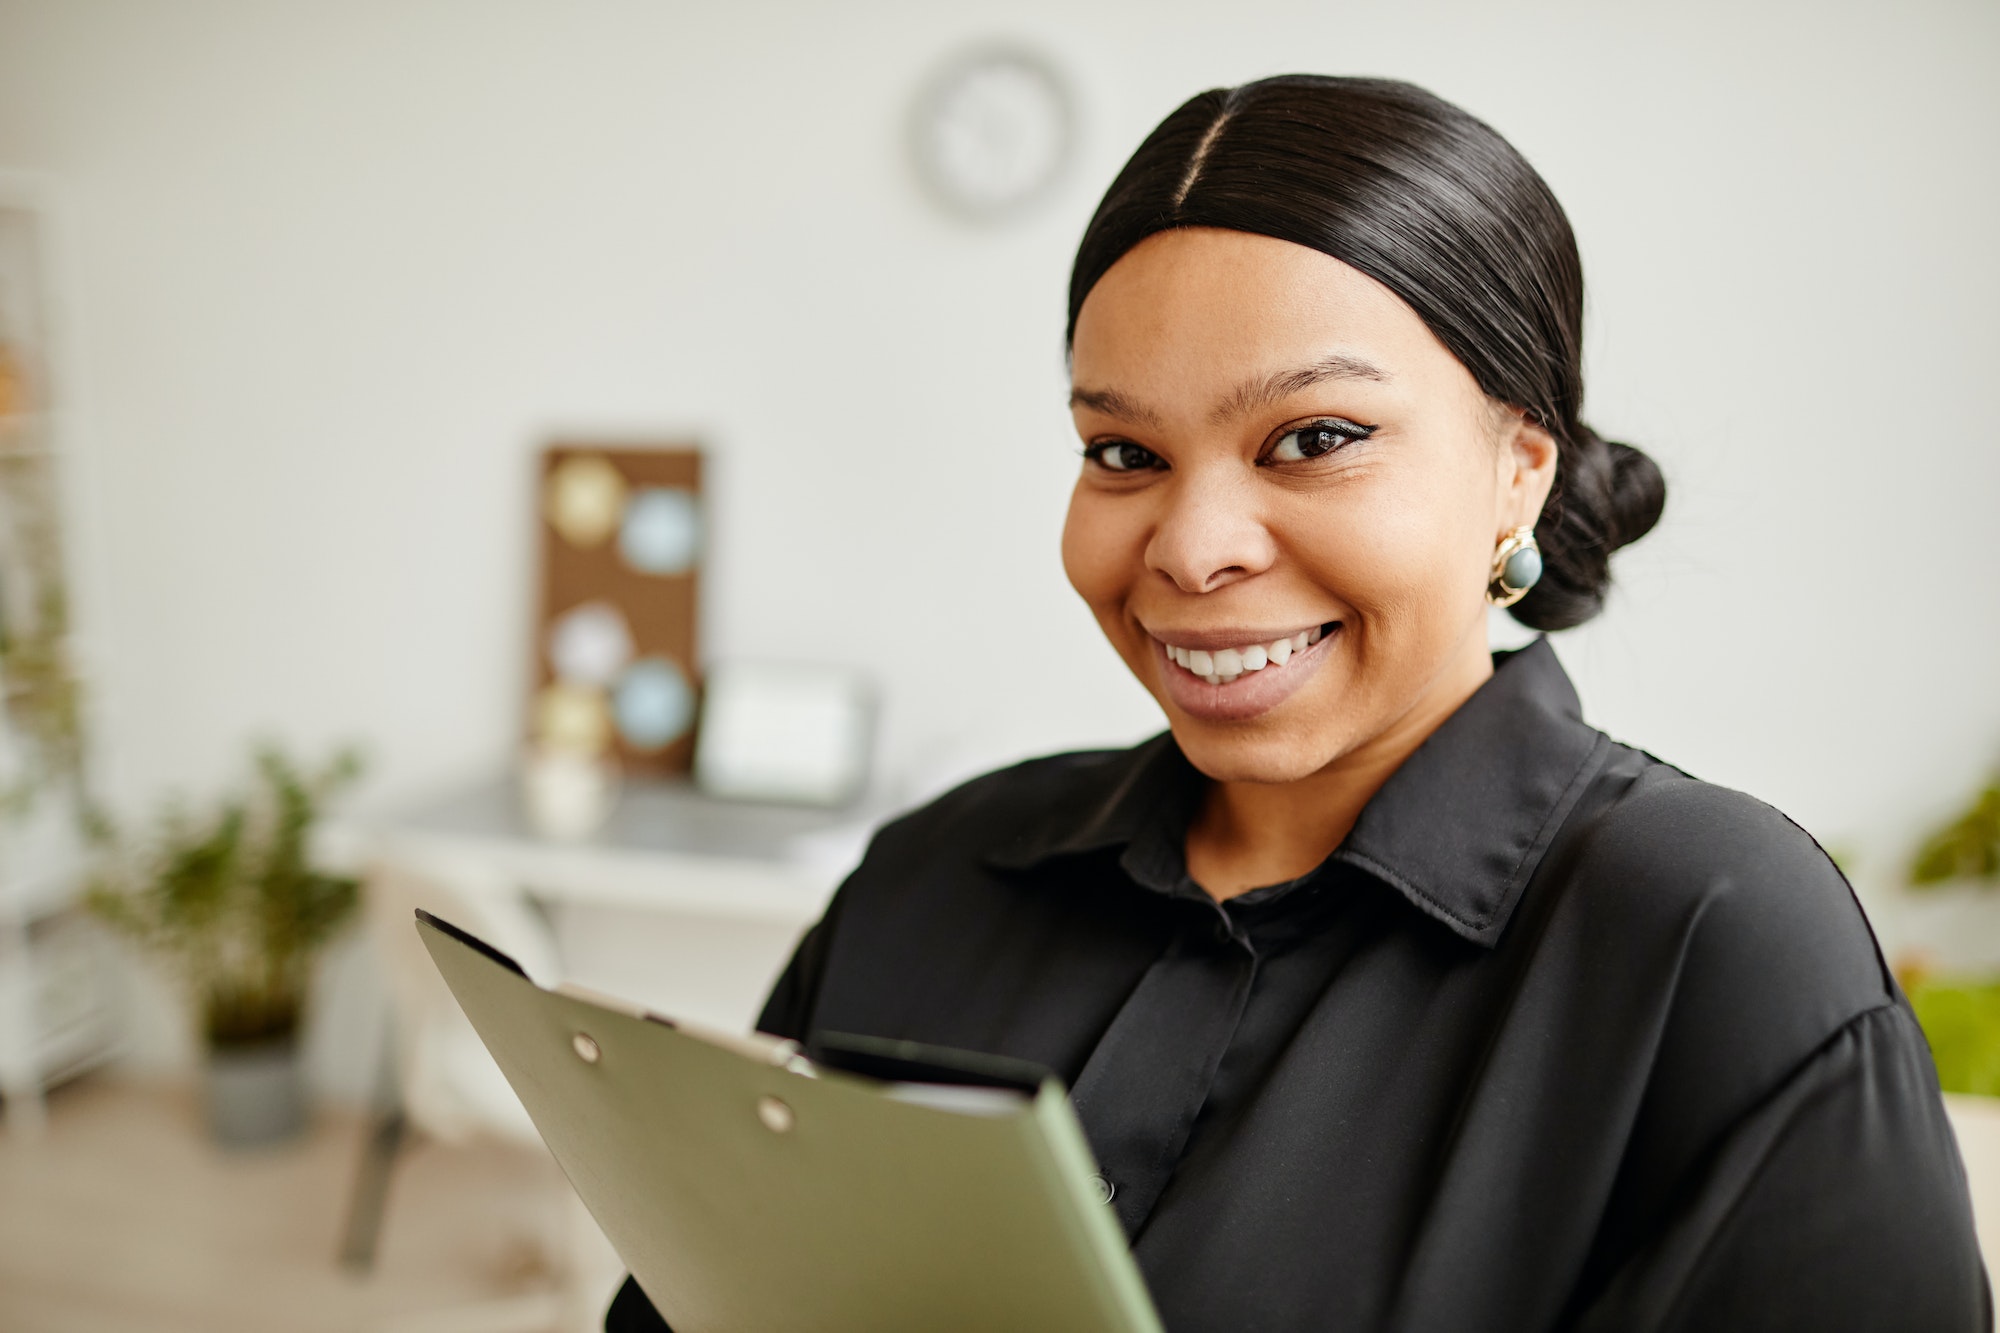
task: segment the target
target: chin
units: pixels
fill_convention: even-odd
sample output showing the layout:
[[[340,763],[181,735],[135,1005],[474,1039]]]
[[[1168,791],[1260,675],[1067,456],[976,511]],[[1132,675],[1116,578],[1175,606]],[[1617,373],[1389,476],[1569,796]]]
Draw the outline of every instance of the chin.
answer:
[[[1150,640],[1125,646],[1123,656],[1165,714],[1180,749],[1198,770],[1214,781],[1283,784],[1311,777],[1339,759],[1359,738],[1351,688],[1350,635],[1338,620],[1310,633],[1308,646],[1297,649],[1280,665],[1252,671],[1211,684],[1166,658]]]
[[[1342,748],[1320,739],[1316,744],[1302,744],[1297,738],[1278,735],[1227,734],[1215,725],[1183,719],[1169,722],[1181,751],[1198,770],[1213,781],[1284,784],[1312,776],[1338,758]]]

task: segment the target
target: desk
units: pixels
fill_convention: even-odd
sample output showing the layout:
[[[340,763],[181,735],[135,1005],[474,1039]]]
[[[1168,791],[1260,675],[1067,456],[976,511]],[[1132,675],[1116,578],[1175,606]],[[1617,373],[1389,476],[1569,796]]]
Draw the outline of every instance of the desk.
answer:
[[[564,978],[616,993],[680,1017],[745,1029],[800,932],[818,918],[838,883],[859,859],[873,825],[884,811],[869,806],[837,811],[720,800],[703,795],[686,781],[629,782],[607,824],[588,840],[561,842],[538,838],[527,824],[515,781],[499,778],[389,818],[334,826],[328,832],[342,860],[405,859],[416,865],[435,858],[482,869],[479,879],[525,893],[549,914],[563,957]]]
[[[780,923],[807,924],[819,915],[837,882],[857,861],[875,821],[866,809],[836,811],[722,800],[704,796],[688,782],[629,783],[606,825],[589,839],[573,842],[548,841],[531,832],[512,779],[486,783],[374,826],[372,840],[381,851],[435,851],[487,862],[539,899]]]

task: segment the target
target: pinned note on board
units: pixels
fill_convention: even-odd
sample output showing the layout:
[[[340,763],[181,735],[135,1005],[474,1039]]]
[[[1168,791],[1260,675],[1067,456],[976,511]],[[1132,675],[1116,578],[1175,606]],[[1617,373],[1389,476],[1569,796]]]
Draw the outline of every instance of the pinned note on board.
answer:
[[[535,648],[535,677],[528,722],[529,740],[534,747],[611,761],[626,774],[675,774],[689,771],[700,684],[696,641],[698,584],[705,542],[699,449],[688,445],[641,447],[561,443],[546,450],[542,459],[538,499],[542,551]]]

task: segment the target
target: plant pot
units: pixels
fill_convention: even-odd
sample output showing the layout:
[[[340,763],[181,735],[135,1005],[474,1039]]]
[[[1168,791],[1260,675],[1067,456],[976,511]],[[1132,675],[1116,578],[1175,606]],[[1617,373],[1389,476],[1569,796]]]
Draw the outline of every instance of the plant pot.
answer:
[[[257,1042],[210,1046],[207,1064],[207,1104],[210,1133],[216,1144],[228,1149],[250,1148],[287,1141],[300,1135],[306,1123],[300,1050],[295,1036]]]

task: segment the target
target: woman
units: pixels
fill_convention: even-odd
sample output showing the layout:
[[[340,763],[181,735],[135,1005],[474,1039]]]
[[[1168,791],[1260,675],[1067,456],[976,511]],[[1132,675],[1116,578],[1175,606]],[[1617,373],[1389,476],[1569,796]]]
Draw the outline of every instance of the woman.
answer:
[[[1083,236],[1069,292],[1073,411],[1085,455],[1063,541],[1067,575],[1171,729],[1131,751],[1053,756],[981,778],[884,829],[776,987],[762,1027],[793,1038],[836,1029],[1032,1059],[1065,1078],[1162,1317],[1171,1330],[1976,1329],[1991,1323],[1962,1171],[1924,1043],[1845,882],[1809,836],[1764,804],[1700,782],[1590,728],[1547,641],[1490,656],[1488,602],[1543,631],[1578,625],[1601,607],[1610,553],[1653,527],[1665,494],[1655,465],[1579,420],[1582,281],[1572,232],[1548,188],[1510,145],[1468,114],[1404,83],[1297,76],[1201,94],[1166,118],[1120,173]],[[641,1292],[628,1282],[606,1327],[659,1327]]]

